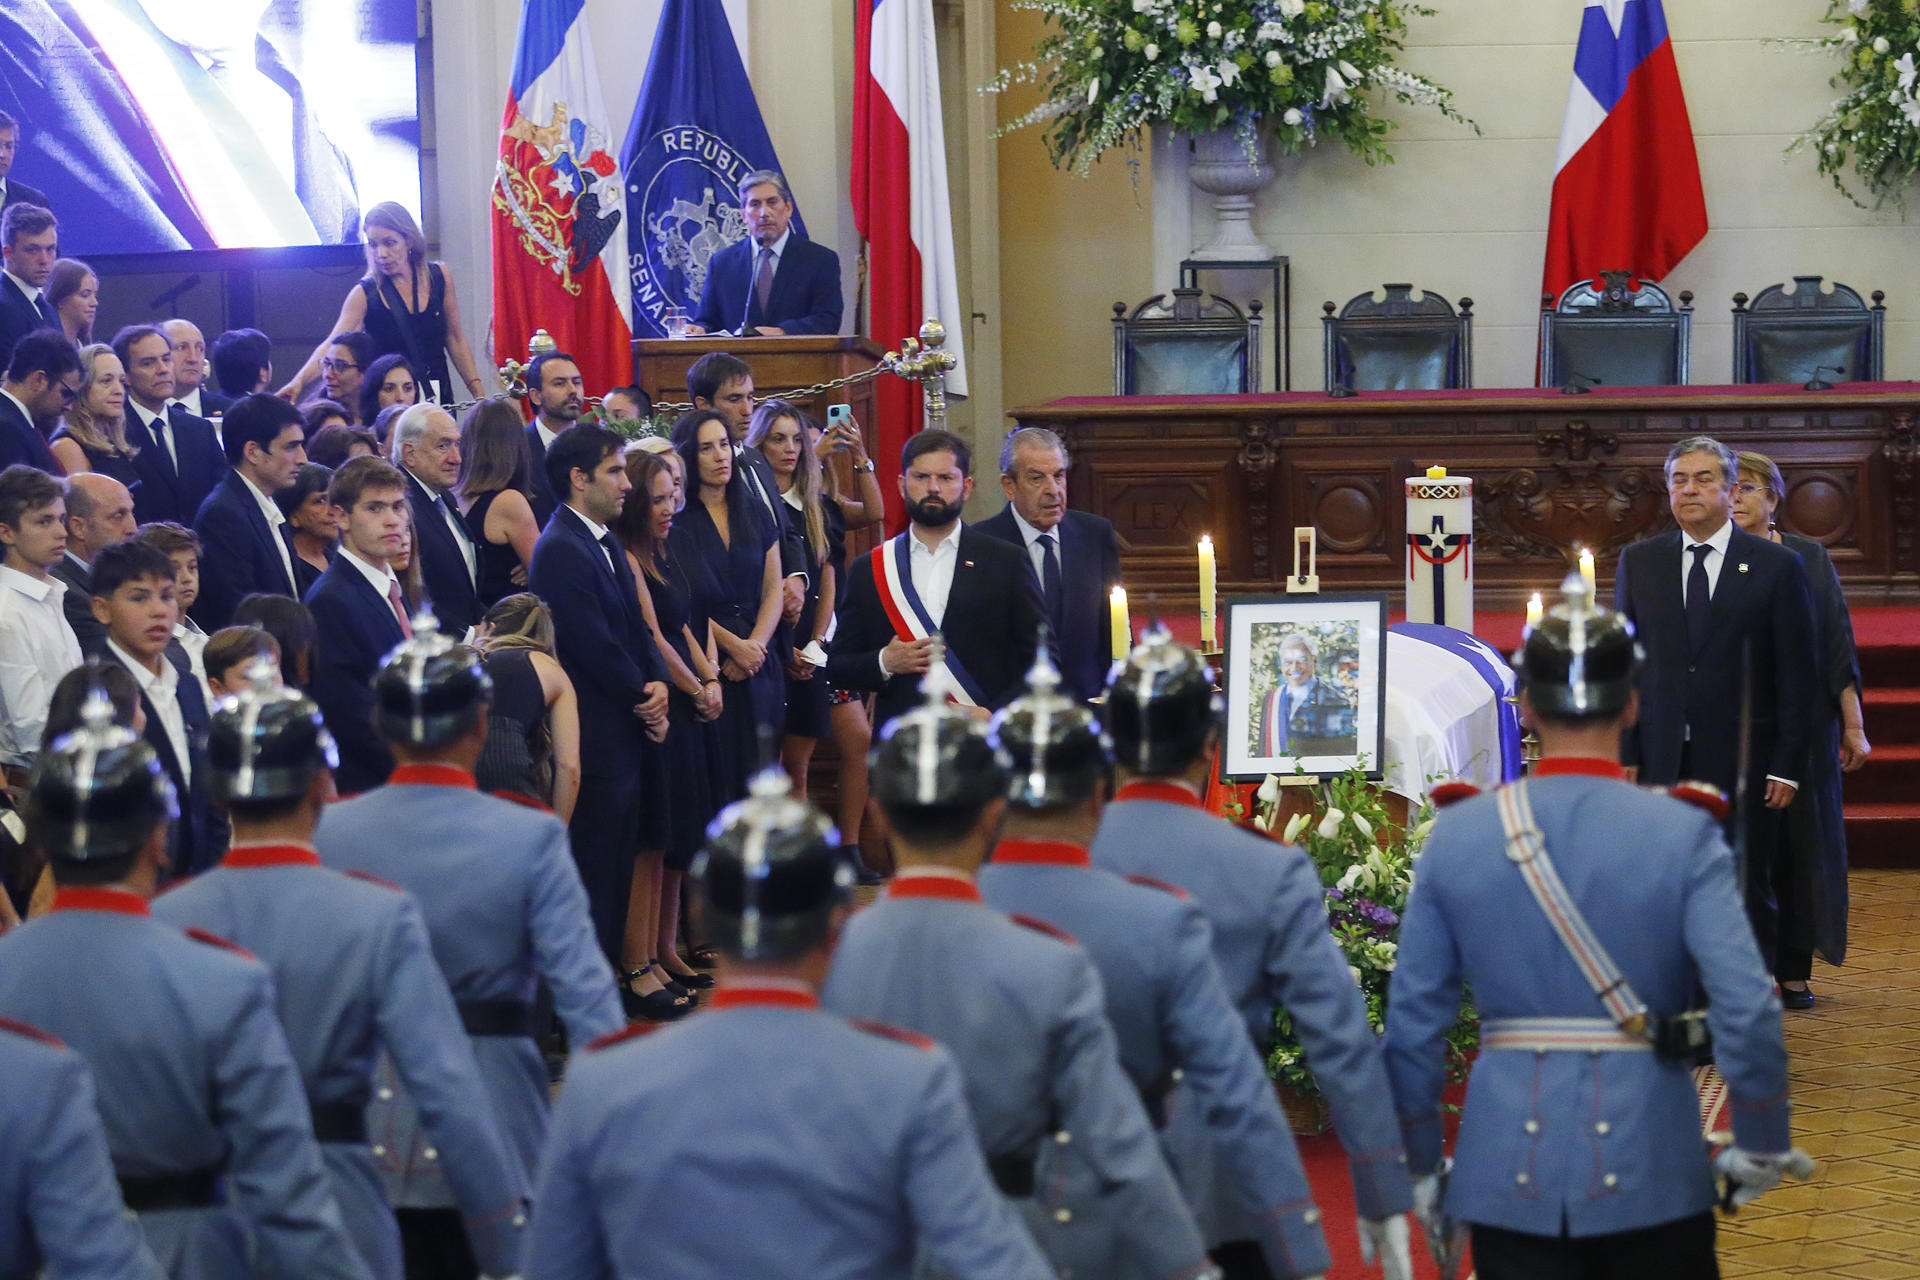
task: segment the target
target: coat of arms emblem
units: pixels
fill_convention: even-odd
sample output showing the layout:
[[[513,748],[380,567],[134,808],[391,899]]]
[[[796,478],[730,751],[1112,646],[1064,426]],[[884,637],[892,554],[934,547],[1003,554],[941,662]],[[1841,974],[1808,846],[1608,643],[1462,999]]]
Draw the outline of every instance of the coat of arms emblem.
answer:
[[[607,137],[587,121],[571,116],[565,103],[555,102],[549,123],[539,126],[516,109],[503,134],[493,193],[494,204],[512,219],[522,248],[537,262],[554,271],[569,294],[578,296],[582,290],[574,277],[596,258],[618,230],[622,215],[618,164],[609,152]]]

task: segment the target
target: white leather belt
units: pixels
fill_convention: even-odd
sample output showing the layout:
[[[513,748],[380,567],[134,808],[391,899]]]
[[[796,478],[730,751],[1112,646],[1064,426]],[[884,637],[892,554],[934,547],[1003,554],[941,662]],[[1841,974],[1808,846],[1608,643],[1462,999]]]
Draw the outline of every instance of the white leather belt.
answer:
[[[1542,1052],[1569,1051],[1592,1052],[1652,1051],[1650,1040],[1625,1033],[1605,1018],[1540,1017],[1491,1019],[1482,1022],[1480,1048],[1487,1050]]]

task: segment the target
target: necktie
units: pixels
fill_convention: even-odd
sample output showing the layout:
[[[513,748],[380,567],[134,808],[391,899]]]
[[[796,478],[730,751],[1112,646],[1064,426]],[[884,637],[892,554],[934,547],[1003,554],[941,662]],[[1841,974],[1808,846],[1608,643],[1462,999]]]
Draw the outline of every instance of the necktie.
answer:
[[[763,247],[760,251],[760,259],[755,278],[755,291],[763,320],[769,306],[774,270],[772,249]]]
[[[168,438],[169,425],[164,408],[161,413],[155,416],[149,424],[149,430],[162,468],[169,478],[177,478],[177,470]]]
[[[477,581],[477,553],[472,544],[470,536],[448,495],[443,492],[436,501],[460,548],[471,580]]]
[[[1705,557],[1712,548],[1707,544],[1693,544],[1687,548],[1694,556],[1694,562],[1689,571],[1686,586],[1685,613],[1691,650],[1697,650],[1703,641],[1707,628],[1710,603],[1710,590]]]
[[[62,329],[57,313],[51,304],[44,290],[36,300],[36,309],[44,327],[57,330]]]
[[[1050,624],[1057,637],[1061,626],[1062,598],[1061,567],[1053,533],[1043,533],[1035,540],[1043,549],[1043,568],[1042,579],[1043,593]]]
[[[617,567],[620,558],[624,557],[624,550],[614,535],[609,532],[599,540],[601,545],[606,552],[609,571],[618,583],[619,579]]]
[[[394,578],[389,580],[388,597],[399,623],[404,638],[411,639],[413,633],[398,579]]]

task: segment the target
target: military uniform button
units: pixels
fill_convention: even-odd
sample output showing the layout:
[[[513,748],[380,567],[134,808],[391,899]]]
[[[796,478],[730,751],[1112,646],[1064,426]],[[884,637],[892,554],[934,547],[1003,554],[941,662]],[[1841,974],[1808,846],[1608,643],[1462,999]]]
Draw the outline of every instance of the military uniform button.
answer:
[[[1522,1172],[1516,1175],[1516,1183],[1523,1186],[1528,1184],[1530,1181],[1529,1173]]]
[[[386,1148],[382,1145],[375,1144],[371,1150],[374,1157],[383,1157],[386,1153]]]
[[[424,1148],[423,1157],[428,1161],[437,1160],[438,1153],[436,1149],[432,1147]]]
[[[1072,1221],[1072,1212],[1065,1207],[1055,1210],[1054,1217],[1057,1222],[1064,1225]]]
[[[377,1091],[377,1096],[380,1101],[391,1101],[394,1095],[392,1089],[383,1087]]]
[[[1540,1128],[1538,1120],[1530,1117],[1524,1124],[1525,1131],[1529,1134],[1537,1134]]]
[[[526,1215],[522,1213],[516,1213],[511,1220],[511,1225],[516,1228],[525,1228],[527,1221]]]
[[[1617,1175],[1609,1173],[1602,1178],[1603,1185],[1609,1188],[1617,1187],[1618,1179]]]
[[[1171,1079],[1176,1083],[1184,1079],[1184,1070],[1181,1068],[1174,1068],[1171,1073]]]
[[[1594,1125],[1595,1133],[1601,1136],[1605,1136],[1610,1133],[1610,1124],[1605,1121],[1600,1121]]]
[[[1319,1222],[1322,1216],[1319,1210],[1317,1208],[1307,1210],[1303,1215],[1303,1221],[1307,1224],[1311,1225]]]
[[[1071,1135],[1069,1131],[1061,1130],[1054,1135],[1057,1144],[1063,1146],[1068,1145],[1071,1141]]]

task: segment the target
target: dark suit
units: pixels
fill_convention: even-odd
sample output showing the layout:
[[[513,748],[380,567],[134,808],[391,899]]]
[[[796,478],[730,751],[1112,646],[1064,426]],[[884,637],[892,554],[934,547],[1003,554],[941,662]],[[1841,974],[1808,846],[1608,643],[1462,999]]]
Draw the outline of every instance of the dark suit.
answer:
[[[169,878],[183,878],[213,867],[223,855],[229,842],[230,827],[211,802],[211,768],[206,749],[209,714],[200,684],[180,643],[172,640],[163,654],[178,676],[176,695],[186,733],[191,771],[190,779],[183,778],[180,759],[151,699],[142,690],[141,703],[146,723],[144,735],[176,790],[180,815],[170,828],[168,838]],[[82,644],[84,653],[108,663],[120,664],[103,630],[91,645]]]
[[[411,505],[423,586],[443,632],[458,641],[482,616],[473,578],[460,544],[437,503],[439,496],[402,468],[408,479],[408,497]]]
[[[560,504],[548,479],[545,468],[546,447],[537,423],[531,423],[525,428],[531,457],[531,477],[529,497],[537,525],[543,530]]]
[[[1791,550],[1733,528],[1712,594],[1707,629],[1697,648],[1689,640],[1682,583],[1683,534],[1675,529],[1629,546],[1619,557],[1615,605],[1633,624],[1647,656],[1639,678],[1639,718],[1623,739],[1622,762],[1638,767],[1641,782],[1664,786],[1690,777],[1734,793],[1738,782],[1743,673],[1750,672],[1751,732],[1745,813],[1748,841],[1748,906],[1763,956],[1772,962],[1774,909],[1770,872],[1779,843],[1780,812],[1763,806],[1768,775],[1803,784],[1809,779],[1807,752],[1815,677],[1812,601],[1802,561]]]
[[[26,464],[56,476],[64,475],[63,470],[51,453],[47,440],[13,401],[0,395],[0,471],[9,465]]]
[[[1117,536],[1109,520],[1089,513],[1067,510],[1055,531],[1061,575],[1061,598],[1057,605],[1048,601],[1048,619],[1061,669],[1064,690],[1076,699],[1088,700],[1101,694],[1113,659],[1108,604],[1110,589],[1121,582]],[[1013,544],[1032,560],[1011,505],[971,528]]]
[[[843,303],[839,261],[836,252],[793,232],[777,261],[766,308],[760,307],[753,279],[758,245],[749,237],[729,246],[710,258],[696,323],[711,332],[739,331],[743,325],[777,327],[790,334],[838,334],[841,325]]]
[[[29,204],[52,210],[48,200],[44,193],[9,176],[6,180],[5,198],[0,198],[0,213],[7,207],[17,204]]]
[[[1283,701],[1291,704],[1285,679],[1262,698],[1257,713],[1250,753],[1257,758],[1351,755],[1357,750],[1357,714],[1355,708],[1335,686],[1317,677],[1312,679],[1305,699],[1283,711]]]
[[[632,709],[647,698],[645,685],[668,678],[639,604],[635,580],[624,553],[616,549],[610,558],[577,513],[565,506],[557,510],[535,546],[528,586],[548,604],[553,614],[557,656],[578,694],[583,779],[570,826],[573,852],[586,891],[600,945],[616,963],[620,960],[634,858],[645,832],[666,832],[664,806],[668,801],[664,757],[646,737],[645,726]]]
[[[48,571],[67,586],[63,599],[63,612],[84,652],[93,652],[106,640],[106,627],[96,619],[91,608],[90,567],[80,562],[69,552]]]
[[[210,381],[203,384],[200,390],[199,400],[202,417],[223,416],[236,402],[235,398],[225,396],[214,390]]]
[[[963,525],[952,585],[939,629],[946,645],[979,684],[987,708],[998,709],[1023,692],[1044,611],[1040,589],[1025,551]],[[825,675],[835,687],[876,692],[875,728],[922,702],[919,676],[882,675],[878,654],[896,636],[883,607],[874,575],[873,555],[891,551],[891,539],[853,562],[848,589]]]
[[[136,519],[142,524],[163,520],[191,526],[204,501],[230,470],[224,451],[210,423],[175,406],[169,406],[167,416],[178,457],[177,468],[173,458],[149,430],[130,399],[126,410],[126,436],[140,450],[132,462],[140,483],[133,489]]]
[[[392,754],[371,723],[375,699],[369,684],[386,655],[403,641],[401,626],[389,599],[381,595],[358,567],[342,551],[304,598],[317,623],[318,643],[312,693],[337,744],[340,764],[334,776],[341,795],[356,794],[386,784],[395,766]]]
[[[30,300],[12,278],[0,273],[0,375],[4,372],[17,342],[28,333],[38,329],[60,329],[59,322],[43,290],[36,301]]]
[[[271,525],[240,473],[231,470],[200,506],[192,525],[206,551],[201,560],[200,596],[190,613],[208,634],[228,625],[239,599],[251,593],[297,596],[297,584],[288,574],[279,549],[287,546],[289,560],[293,558],[290,544],[285,539],[285,525]]]

